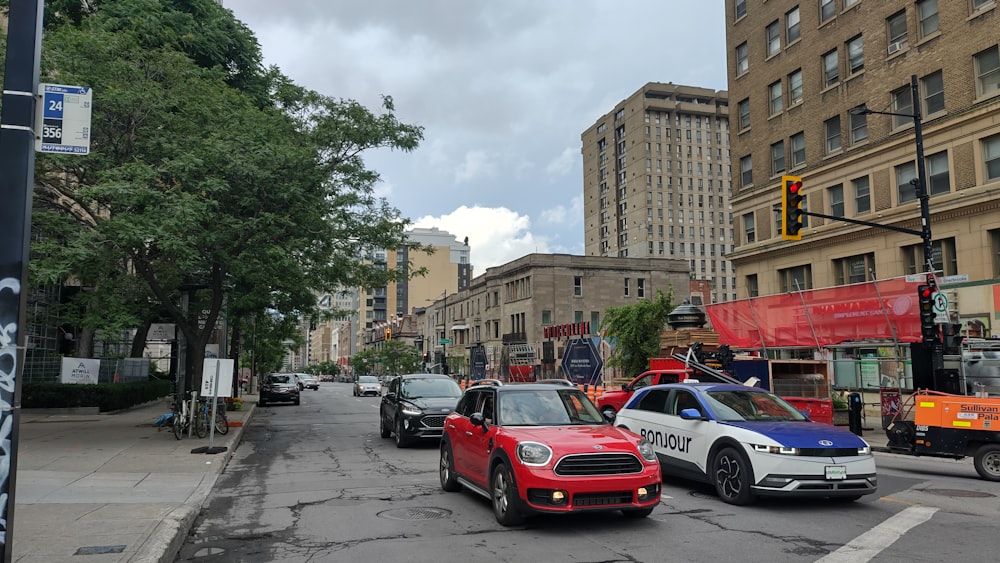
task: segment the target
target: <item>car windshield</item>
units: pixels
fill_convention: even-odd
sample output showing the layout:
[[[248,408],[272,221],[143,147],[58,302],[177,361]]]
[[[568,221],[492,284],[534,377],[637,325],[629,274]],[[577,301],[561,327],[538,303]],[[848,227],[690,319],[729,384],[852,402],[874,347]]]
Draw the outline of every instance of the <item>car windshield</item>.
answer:
[[[498,423],[503,425],[526,426],[578,425],[606,424],[605,419],[582,391],[574,388],[552,386],[545,389],[517,390],[500,394]]]
[[[710,408],[719,420],[728,421],[806,421],[807,419],[802,413],[777,396],[764,391],[709,391],[706,396]]]
[[[462,390],[456,382],[447,378],[410,378],[402,380],[400,393],[401,397],[410,399],[423,398],[457,398],[461,396]]]
[[[289,383],[291,380],[291,376],[287,375],[271,375],[269,379],[271,383]]]
[[[357,379],[359,383],[378,383],[378,379],[374,376],[361,376]]]

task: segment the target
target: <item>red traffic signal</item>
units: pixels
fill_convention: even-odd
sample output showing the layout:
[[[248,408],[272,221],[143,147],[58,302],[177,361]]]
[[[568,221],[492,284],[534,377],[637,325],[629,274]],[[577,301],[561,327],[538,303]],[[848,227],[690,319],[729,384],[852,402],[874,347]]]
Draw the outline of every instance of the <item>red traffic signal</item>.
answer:
[[[804,212],[802,210],[803,199],[802,190],[803,186],[801,178],[796,176],[782,176],[782,200],[781,204],[782,238],[786,240],[801,240],[801,231],[803,227]]]
[[[933,344],[940,341],[940,331],[935,319],[936,315],[934,311],[934,300],[936,287],[925,285],[918,285],[918,292],[919,314],[920,316],[922,341],[927,344]]]

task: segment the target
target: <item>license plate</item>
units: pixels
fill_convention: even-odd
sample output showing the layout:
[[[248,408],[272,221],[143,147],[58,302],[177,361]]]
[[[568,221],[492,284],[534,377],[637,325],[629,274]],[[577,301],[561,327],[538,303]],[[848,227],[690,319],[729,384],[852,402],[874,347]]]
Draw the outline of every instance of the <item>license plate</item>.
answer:
[[[826,479],[835,480],[839,480],[846,479],[847,475],[846,466],[825,466],[825,475]]]

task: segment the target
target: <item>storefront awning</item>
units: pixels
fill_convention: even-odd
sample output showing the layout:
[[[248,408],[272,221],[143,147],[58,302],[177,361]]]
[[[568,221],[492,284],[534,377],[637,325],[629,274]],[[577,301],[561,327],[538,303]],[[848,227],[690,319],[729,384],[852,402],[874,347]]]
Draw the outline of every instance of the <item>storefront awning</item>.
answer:
[[[469,326],[465,324],[460,324],[462,325],[453,325],[451,328],[452,331],[459,330],[469,330]]]

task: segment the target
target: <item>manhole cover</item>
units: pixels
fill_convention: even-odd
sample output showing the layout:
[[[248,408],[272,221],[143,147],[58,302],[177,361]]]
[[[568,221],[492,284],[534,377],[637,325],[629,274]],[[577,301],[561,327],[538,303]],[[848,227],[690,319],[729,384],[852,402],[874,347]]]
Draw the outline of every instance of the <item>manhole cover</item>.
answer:
[[[451,515],[451,511],[439,508],[428,508],[413,507],[409,508],[402,508],[386,510],[377,514],[379,517],[397,520],[423,520],[443,518]]]
[[[923,489],[922,492],[943,496],[969,498],[987,498],[994,497],[994,494],[978,491],[951,489]]]

